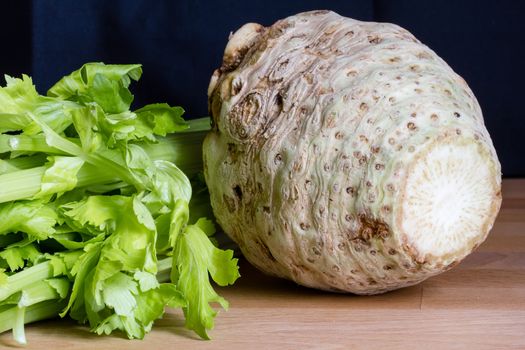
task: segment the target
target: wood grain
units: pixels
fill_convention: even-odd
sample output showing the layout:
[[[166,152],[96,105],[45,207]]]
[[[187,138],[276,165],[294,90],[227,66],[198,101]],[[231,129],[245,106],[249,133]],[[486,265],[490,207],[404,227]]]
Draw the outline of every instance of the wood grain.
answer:
[[[216,327],[211,333],[213,341],[202,341],[183,327],[183,316],[179,310],[169,310],[164,318],[156,323],[153,331],[142,341],[130,341],[118,335],[100,337],[92,334],[87,328],[66,320],[52,320],[27,326],[26,333],[29,343],[27,349],[282,349],[525,349],[525,179],[504,180],[502,209],[492,232],[484,244],[456,268],[416,286],[373,297],[332,294],[304,288],[287,281],[276,279],[263,275],[243,261],[241,267],[242,278],[232,287],[218,289],[230,302],[230,311],[220,313],[216,320]],[[10,333],[0,335],[0,347],[12,345]]]

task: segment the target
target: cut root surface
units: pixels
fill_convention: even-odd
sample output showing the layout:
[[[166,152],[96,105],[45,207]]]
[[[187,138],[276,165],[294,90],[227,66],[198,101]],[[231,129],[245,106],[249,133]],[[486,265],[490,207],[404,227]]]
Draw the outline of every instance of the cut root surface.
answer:
[[[485,147],[479,143],[465,138],[455,138],[436,141],[420,152],[409,167],[405,185],[397,215],[397,221],[407,242],[419,260],[442,262],[460,259],[483,241],[494,220],[499,207],[500,189],[498,170]]]

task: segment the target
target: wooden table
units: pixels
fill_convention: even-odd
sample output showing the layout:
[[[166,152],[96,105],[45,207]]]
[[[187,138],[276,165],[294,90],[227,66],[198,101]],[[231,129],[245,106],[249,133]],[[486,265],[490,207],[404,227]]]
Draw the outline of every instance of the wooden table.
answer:
[[[525,180],[504,180],[503,206],[491,235],[479,249],[456,268],[416,286],[378,296],[366,297],[325,293],[300,287],[289,282],[264,276],[243,261],[241,265],[242,278],[232,287],[220,289],[220,293],[230,301],[231,306],[229,312],[221,312],[216,320],[216,327],[211,333],[213,341],[203,341],[183,328],[183,317],[178,310],[170,310],[163,320],[159,320],[150,334],[142,341],[130,341],[119,335],[102,337],[91,334],[87,329],[67,320],[54,320],[27,326],[26,332],[29,343],[26,349],[297,349],[525,349]],[[11,333],[0,335],[0,347],[11,344]]]

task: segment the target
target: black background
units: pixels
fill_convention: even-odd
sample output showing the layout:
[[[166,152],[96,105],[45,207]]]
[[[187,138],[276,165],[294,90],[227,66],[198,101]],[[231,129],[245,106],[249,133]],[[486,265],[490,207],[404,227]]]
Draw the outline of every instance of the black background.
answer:
[[[136,106],[154,102],[164,102],[185,107],[188,118],[207,115],[206,91],[210,75],[221,62],[222,53],[229,34],[248,21],[269,25],[281,18],[303,11],[315,9],[329,9],[354,19],[393,22],[406,28],[435,51],[468,82],[480,102],[488,129],[493,139],[506,177],[525,176],[525,120],[523,111],[525,106],[525,19],[524,2],[517,0],[483,1],[465,0],[430,1],[406,0],[356,0],[334,1],[320,0],[214,1],[192,0],[170,1],[124,0],[119,1],[95,0],[78,2],[53,0],[1,2],[0,41],[0,72],[16,76],[25,73],[32,75],[39,91],[43,93],[57,80],[89,61],[103,61],[107,63],[142,63],[144,71],[141,81],[133,87]]]

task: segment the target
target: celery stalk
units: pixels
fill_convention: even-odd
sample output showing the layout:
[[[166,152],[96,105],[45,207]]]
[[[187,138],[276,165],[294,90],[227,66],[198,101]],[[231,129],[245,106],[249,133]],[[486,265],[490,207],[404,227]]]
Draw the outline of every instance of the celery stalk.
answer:
[[[23,324],[26,324],[50,318],[56,317],[65,306],[66,304],[65,300],[48,300],[26,307],[25,308],[23,323],[22,325],[16,324],[16,327],[23,329]],[[16,319],[19,308],[14,306],[0,313],[0,333],[13,329],[13,320]],[[20,330],[16,329],[19,333]]]
[[[13,336],[14,340],[20,344],[27,344],[26,338],[25,335],[25,330],[24,323],[26,306],[21,307],[17,306],[16,307],[15,319],[14,323],[13,332]]]
[[[16,170],[20,170],[27,169],[44,165],[47,157],[46,154],[35,154],[35,155],[9,159],[1,160]],[[5,172],[1,173],[4,174]]]
[[[39,281],[49,278],[53,277],[53,272],[51,263],[48,261],[41,263],[25,269],[12,275],[7,278],[7,283],[0,286],[0,300],[3,300],[9,296],[30,286],[34,284]]]
[[[43,135],[34,136],[18,135],[10,135],[0,134],[0,153],[11,152],[15,151],[30,152],[41,152],[51,154],[65,154],[57,149],[48,145]]]

